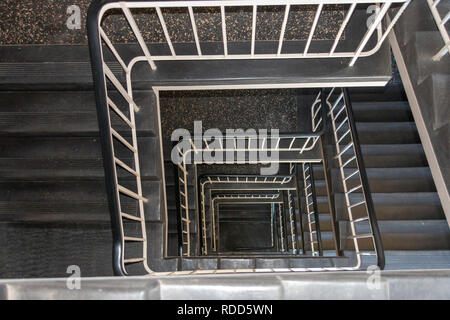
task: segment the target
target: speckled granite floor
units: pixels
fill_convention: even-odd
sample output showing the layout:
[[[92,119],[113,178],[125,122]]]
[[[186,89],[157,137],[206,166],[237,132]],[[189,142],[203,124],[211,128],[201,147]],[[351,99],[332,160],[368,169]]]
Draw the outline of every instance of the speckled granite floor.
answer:
[[[205,165],[197,165],[197,173],[199,177],[203,175],[218,175],[222,174],[245,175],[259,175],[261,172],[261,165],[250,165],[246,164],[234,165],[219,165],[217,164],[213,165],[209,165],[203,164]]]
[[[297,102],[296,89],[273,89],[271,90],[227,90],[205,91],[175,91],[161,92],[160,99],[161,121],[164,140],[169,141],[172,131],[178,128],[184,128],[193,133],[194,120],[202,120],[203,130],[211,128],[218,128],[223,131],[227,129],[250,129],[278,129],[282,132],[292,132],[297,130]]]
[[[0,45],[49,44],[87,44],[86,25],[87,10],[91,2],[90,0],[1,0],[0,5]],[[284,12],[284,6],[266,7],[260,6],[258,10],[256,36],[257,41],[278,40]],[[250,7],[228,7],[226,17],[228,39],[232,42],[248,41],[251,37],[251,21],[252,13]],[[215,8],[194,8],[199,37],[201,42],[221,42],[222,38],[220,11]],[[305,40],[314,17],[316,6],[292,6],[285,34],[285,41]],[[187,9],[163,9],[163,15],[168,27],[171,40],[175,43],[193,42],[194,40]],[[324,7],[314,39],[320,40],[333,39],[344,17],[345,5],[329,5]],[[151,42],[164,42],[164,35],[156,14],[153,9],[134,9],[133,13],[146,41]],[[104,23],[106,31],[113,41],[125,43],[135,41],[123,16],[111,12],[105,18]],[[71,5],[76,5],[80,7],[81,17],[81,29],[69,30],[65,24],[69,16],[66,9]]]

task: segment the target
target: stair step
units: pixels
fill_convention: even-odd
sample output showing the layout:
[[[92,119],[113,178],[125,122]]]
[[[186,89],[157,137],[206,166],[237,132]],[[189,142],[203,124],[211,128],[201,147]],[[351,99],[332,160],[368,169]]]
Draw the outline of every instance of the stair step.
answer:
[[[179,232],[178,225],[178,211],[174,209],[168,209],[168,220],[167,227],[168,233],[173,233],[177,234]],[[197,233],[198,225],[196,220],[195,217],[195,212],[192,212],[194,215],[189,217],[191,221],[190,226],[190,233],[193,234]]]
[[[414,122],[357,122],[356,126],[361,144],[409,144],[420,143],[420,139]]]
[[[335,250],[334,235],[331,231],[323,231],[321,232],[322,246],[323,250]],[[310,242],[309,233],[308,231],[304,231],[305,242],[305,246],[307,250],[311,250]],[[317,248],[317,246],[315,243],[315,248]],[[315,235],[312,236],[315,237]]]
[[[190,258],[182,258],[182,270],[190,270],[233,269],[257,269],[288,268],[305,268],[324,267],[343,266],[348,265],[348,258],[344,257],[322,257],[282,258],[265,258],[260,256],[255,258],[243,257],[230,257],[214,258],[204,258],[200,259]]]
[[[353,111],[356,122],[409,122],[414,121],[410,107],[407,101],[387,101],[377,102],[352,102]]]
[[[102,276],[113,276],[111,260],[112,256],[111,244],[112,240],[111,226],[109,222],[91,224],[85,224],[78,222],[54,223],[41,223],[1,222],[0,229],[2,244],[0,248],[0,254],[2,258],[2,266],[0,270],[3,278],[28,278],[65,277],[69,260],[80,267],[84,275],[89,277]],[[44,267],[40,263],[44,261],[52,261]]]
[[[435,192],[436,190],[430,169],[427,167],[412,167],[408,168],[367,168],[366,171],[369,181],[370,189],[372,193],[387,193],[392,192],[396,193],[405,192]],[[335,192],[343,192],[343,186],[341,180],[341,174],[339,169],[332,169],[332,179]],[[355,174],[355,175],[346,180],[347,188],[350,189],[361,183],[359,174]],[[319,195],[326,195],[325,180],[318,180],[315,182],[316,188],[316,193]],[[350,176],[355,170],[355,168],[343,169],[346,177]],[[356,191],[361,193],[361,190]]]
[[[176,209],[178,205],[177,198],[178,195],[179,197],[178,191],[175,187],[170,185],[168,187],[166,184],[166,198],[168,209]],[[188,190],[189,194],[189,208],[191,209],[195,209],[196,205],[196,200],[194,196],[194,191],[192,187],[191,186]]]
[[[392,168],[397,167],[421,167],[428,166],[424,151],[421,144],[417,143],[418,144],[362,144],[361,148],[363,155],[366,168],[384,168],[388,167]],[[331,148],[327,147],[328,154],[334,154]],[[318,171],[319,177],[323,177],[323,173],[320,173],[321,170],[317,169]],[[355,164],[351,163],[348,167],[355,167]],[[348,151],[345,155],[349,155],[352,152]]]
[[[93,92],[86,91],[74,92],[65,91],[45,92],[30,92],[0,92],[0,104],[2,108],[0,115],[0,135],[36,135],[43,136],[48,135],[71,136],[98,136],[98,126],[95,100]],[[155,94],[151,92],[136,91],[135,100],[137,104],[147,102],[136,115],[136,126],[141,135],[156,135],[157,131],[152,116],[155,108],[147,103],[152,100],[148,98]],[[121,119],[112,115],[112,126],[123,135],[131,135],[130,127]],[[122,103],[122,111],[126,109],[127,105]],[[119,99],[113,94],[112,99]]]
[[[106,192],[103,180],[85,181],[18,181],[0,182],[0,216],[5,215],[5,219],[20,220],[30,220],[39,221],[42,217],[42,221],[69,219],[78,219],[92,221],[105,219],[109,214]],[[150,200],[144,204],[146,219],[150,221],[157,221],[161,220],[159,205],[155,207],[155,203],[159,203],[160,195],[160,181],[142,181],[143,196]],[[127,197],[121,197],[122,205],[122,211],[131,214],[137,214],[137,201]],[[128,187],[132,189],[132,185],[124,183]]]
[[[372,197],[376,215],[378,220],[408,220],[425,219],[423,220],[443,219],[444,215],[439,198],[437,193],[433,192],[411,192],[409,193],[372,193]],[[347,215],[345,209],[345,201],[342,193],[336,195],[337,212],[338,216],[347,219]],[[352,210],[356,217],[363,216],[366,210],[363,205]],[[363,200],[362,194],[351,194],[350,199],[351,203],[356,203]]]
[[[416,250],[385,250],[386,264],[385,270],[429,269],[450,269],[450,250],[430,250],[426,251]]]
[[[450,250],[450,231],[446,220],[400,220],[398,221],[379,221],[378,223],[382,239],[383,246],[385,250]],[[369,250],[373,247],[371,238],[367,239],[360,239],[358,242],[361,250]],[[356,234],[364,234],[370,232],[368,224],[356,225]],[[346,244],[348,248],[353,247],[353,240],[347,240]],[[341,231],[345,226],[348,227],[348,223],[342,223]]]
[[[327,213],[320,213],[319,216],[320,227],[321,231],[332,231],[331,219],[329,214]],[[306,214],[303,214],[303,230],[305,231],[309,231],[307,216]],[[300,226],[298,222],[297,225],[297,230],[299,230]],[[313,227],[316,225],[312,224]]]
[[[93,137],[0,137],[0,180],[10,179],[23,180],[76,179],[94,178],[103,179],[104,175],[103,162],[99,138]],[[140,170],[142,179],[157,179],[157,156],[154,151],[157,144],[157,137],[144,137],[139,140]],[[116,156],[123,161],[130,165],[134,163],[133,155],[128,151],[121,148],[116,148]],[[123,178],[136,179],[124,170],[118,170],[119,177]]]

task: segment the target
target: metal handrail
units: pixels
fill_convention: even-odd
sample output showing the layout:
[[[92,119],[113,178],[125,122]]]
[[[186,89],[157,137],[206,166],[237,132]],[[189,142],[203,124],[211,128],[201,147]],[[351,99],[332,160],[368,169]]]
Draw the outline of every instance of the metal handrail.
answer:
[[[374,247],[376,252],[377,260],[377,264],[380,269],[384,269],[385,263],[385,258],[380,231],[378,225],[369,183],[358,136],[350,96],[347,88],[343,88],[344,96],[344,102],[347,107],[346,110],[350,126],[352,139],[354,143],[354,149],[356,156],[356,161],[359,172],[362,188],[363,196],[364,198],[370,225]],[[356,233],[353,237],[357,237]]]
[[[114,48],[112,42],[107,36],[104,29],[100,26],[103,16],[108,10],[119,9],[126,18],[144,54],[134,59],[130,65],[126,66],[123,61],[118,59],[124,70],[130,70],[136,61],[147,61],[152,70],[156,69],[155,61],[168,60],[214,60],[221,59],[264,59],[309,58],[340,58],[347,57],[351,58],[350,67],[354,64],[359,57],[367,57],[377,52],[393,27],[393,23],[387,26],[385,32],[380,32],[382,21],[391,5],[396,2],[402,4],[405,8],[409,4],[409,0],[380,0],[376,1],[362,0],[279,0],[251,0],[205,1],[153,1],[137,0],[131,1],[99,0],[91,6],[93,14],[97,15],[89,21],[98,24],[99,32],[107,45]],[[258,6],[281,6],[285,6],[283,22],[281,28],[276,52],[268,54],[259,54],[255,52],[256,34],[256,25]],[[294,5],[317,5],[316,12],[303,51],[298,53],[282,53],[286,27],[288,23],[290,8]],[[228,40],[226,20],[226,7],[252,7],[252,35],[250,52],[246,54],[231,54],[228,49]],[[192,9],[198,7],[220,8],[223,49],[223,54],[206,54],[202,50],[197,28],[197,23]],[[177,54],[170,37],[164,17],[161,11],[162,8],[185,8],[189,14],[189,18],[197,54],[183,55]],[[317,53],[310,52],[311,45],[314,40],[314,35],[320,23],[320,17],[323,9],[326,4],[350,4],[349,8],[334,40],[331,49]],[[335,52],[341,40],[342,36],[358,4],[377,4],[383,4],[377,12],[373,22],[359,43],[356,50],[352,52]],[[152,55],[136,22],[130,9],[152,8],[156,10],[159,22],[163,30],[165,41],[170,50],[170,54],[164,55]],[[370,51],[363,51],[376,30],[378,29],[376,45]],[[110,49],[117,56],[117,50]]]
[[[255,152],[295,152],[299,155],[314,149],[323,131],[319,130],[310,134],[281,134],[273,135],[245,134],[235,133],[232,137],[228,136],[217,137],[208,135],[194,136],[186,141],[187,148],[181,149],[178,146],[183,163],[190,153],[209,152],[242,152],[246,153]],[[216,140],[220,144],[211,149],[210,144]],[[257,163],[262,162],[259,160],[249,160],[249,163]],[[183,138],[180,142],[184,142]]]
[[[450,51],[450,40],[448,32],[446,26],[447,23],[450,19],[450,11],[447,12],[443,18],[441,16],[438,10],[438,5],[444,1],[438,0],[427,0],[428,5],[441,35],[444,42],[443,48],[439,50],[439,52],[432,58],[434,61],[438,61]]]
[[[202,216],[201,218],[202,224],[203,254],[208,255],[207,242],[206,210],[205,191],[206,184],[220,183],[219,184],[227,183],[226,184],[242,183],[247,184],[278,184],[282,187],[277,188],[278,191],[287,188],[282,185],[288,185],[292,180],[293,176],[268,176],[260,175],[262,176],[252,175],[209,175],[200,177],[200,192],[201,212]],[[212,213],[212,223],[211,221],[213,238],[215,238],[215,215]],[[213,252],[216,249],[215,242],[213,242]],[[212,189],[209,189],[209,195],[211,195]]]
[[[310,241],[311,253],[314,256],[323,256],[322,240],[321,235],[320,223],[315,186],[315,182],[314,178],[313,167],[310,163],[303,163],[303,170],[304,193],[306,205],[305,206],[309,231],[309,237]]]
[[[230,174],[232,175],[205,175],[200,177],[200,183],[203,184],[206,182],[213,183],[218,183],[222,182],[227,183],[276,183],[285,184],[289,183],[292,179],[292,175],[281,175],[276,176],[264,175],[236,175]]]
[[[299,179],[299,169],[298,171],[299,164],[295,164],[295,165],[292,172],[295,176],[295,185],[296,201],[296,205],[298,209],[299,225],[300,232],[299,230],[300,240],[299,247],[301,246],[303,255],[304,254],[306,254],[305,240],[304,237],[304,227],[302,213],[302,204],[300,198],[301,193],[301,189]]]
[[[291,241],[292,250],[293,254],[297,254],[299,252],[298,237],[296,222],[295,215],[295,210],[296,210],[294,201],[292,193],[292,191],[288,190],[287,189],[286,195],[287,199],[286,199],[289,216],[289,222]],[[300,209],[299,212],[300,214]]]
[[[367,4],[375,2],[366,0],[256,0],[251,2],[246,0],[210,1],[152,1],[136,0],[132,1],[96,0],[91,4],[88,14],[88,35],[98,117],[105,173],[105,177],[113,234],[113,272],[118,275],[127,275],[125,264],[142,262],[147,273],[153,272],[148,268],[147,262],[144,202],[149,201],[143,197],[139,171],[139,160],[134,119],[135,113],[139,108],[133,97],[131,74],[134,65],[139,61],[146,61],[152,70],[158,68],[154,61],[167,60],[206,60],[251,59],[320,58],[351,58],[350,67],[354,64],[359,57],[368,56],[376,52],[392,29],[393,22],[383,32],[379,32],[376,46],[370,51],[362,52],[376,30],[381,30],[381,23],[392,3],[401,3],[402,6],[393,21],[397,20],[410,1],[404,0],[378,0],[382,5],[374,20],[354,52],[335,52],[336,47],[355,7],[360,3]],[[227,6],[252,6],[255,18],[259,6],[285,5],[286,10],[283,30],[286,26],[290,5],[313,5],[318,5],[315,17],[304,52],[299,54],[282,54],[283,39],[281,35],[277,54],[264,55],[255,53],[254,48],[255,38],[252,37],[252,53],[248,55],[234,55],[227,52],[227,43],[225,14]],[[194,15],[190,15],[199,55],[191,56],[178,56],[171,45],[171,55],[163,56],[152,56],[130,9],[137,8],[146,8],[185,7],[192,13],[192,7],[219,6],[221,10],[224,48],[224,53],[220,55],[202,55],[197,33],[194,27],[196,23]],[[323,5],[328,4],[345,4],[351,4],[351,6],[335,40],[335,45],[330,52],[310,53],[309,49],[314,37]],[[102,19],[107,10],[118,9],[123,13],[131,28],[144,55],[134,57],[127,64],[114,45],[102,24]],[[118,112],[109,93],[110,87],[118,91],[129,106],[130,118],[117,114],[132,128],[132,143],[128,141],[111,127],[110,111]],[[142,232],[143,256],[126,260],[124,253],[125,242],[129,238],[124,234],[123,219],[131,219],[141,224]],[[288,140],[289,147],[284,149],[279,147],[272,149],[267,148],[263,150],[286,150],[301,153],[313,149],[323,131],[319,130],[309,134],[282,135],[272,139]],[[122,85],[104,59],[103,46],[108,48],[125,73],[126,85]],[[113,143],[115,139],[127,147],[134,154],[134,169],[128,166],[115,156]],[[139,202],[139,216],[132,218],[130,214],[121,211],[119,194],[130,197]],[[137,192],[128,189],[118,183],[117,166],[121,167],[136,177]],[[166,43],[172,43],[165,31]],[[295,143],[303,140],[303,144],[295,147]],[[165,23],[159,14],[161,25]],[[313,119],[315,127],[319,120]],[[327,118],[323,117],[323,124]]]
[[[270,204],[279,204],[284,202],[279,191],[278,193],[265,193],[261,194],[257,193],[251,193],[241,194],[237,193],[225,194],[217,194],[212,197],[211,202],[211,209],[212,225],[214,226],[212,229],[212,237],[211,241],[214,245],[215,249],[214,251],[218,251],[218,245],[217,236],[219,228],[219,210],[215,209],[216,204],[238,204],[242,205],[249,204],[259,204],[263,203]]]
[[[335,146],[337,155],[335,157],[338,161],[341,179],[343,185],[347,214],[349,219],[351,236],[354,246],[357,259],[357,262],[353,269],[359,269],[362,264],[362,256],[376,256],[378,268],[383,269],[385,265],[385,260],[384,251],[376,217],[369,185],[354,119],[350,97],[347,89],[343,88],[338,90],[333,89],[328,96],[327,103],[330,108],[329,114],[332,124]],[[374,252],[364,252],[359,249],[359,240],[368,238],[372,239]],[[356,191],[361,191],[363,196],[363,201],[355,202],[351,202],[350,195]],[[368,233],[362,234],[357,232],[357,226],[367,222],[370,229]],[[353,210],[361,207],[365,209],[366,215],[359,218],[354,218]],[[356,170],[346,176],[344,169],[352,163],[356,163]],[[358,177],[359,184],[355,187],[348,187],[348,180],[353,177]],[[330,99],[335,92],[339,95],[331,104]],[[351,141],[343,147],[340,146],[344,139],[348,139]],[[344,160],[343,155],[350,154],[349,158]],[[339,117],[344,120],[337,121]]]

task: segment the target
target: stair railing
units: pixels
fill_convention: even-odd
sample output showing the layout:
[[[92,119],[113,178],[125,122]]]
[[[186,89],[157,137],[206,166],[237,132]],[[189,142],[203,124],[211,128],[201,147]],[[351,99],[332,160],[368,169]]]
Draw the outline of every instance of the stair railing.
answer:
[[[147,239],[145,227],[144,203],[148,201],[142,194],[135,120],[135,113],[139,108],[133,97],[133,88],[131,77],[133,66],[139,61],[146,61],[152,70],[156,70],[157,66],[155,62],[166,60],[213,60],[246,59],[329,58],[351,58],[350,66],[353,66],[358,58],[371,55],[378,51],[396,21],[410,1],[404,0],[379,0],[380,9],[376,14],[373,22],[359,43],[355,52],[336,52],[347,25],[358,4],[366,5],[373,2],[366,0],[273,0],[269,2],[265,0],[246,1],[242,0],[212,1],[152,1],[136,0],[132,1],[96,0],[90,5],[88,16],[88,34],[99,125],[101,138],[105,172],[105,178],[113,232],[113,266],[115,274],[127,275],[126,264],[142,263],[147,272],[151,272],[147,263]],[[277,52],[269,54],[260,54],[255,51],[256,37],[256,21],[259,6],[278,6],[285,5],[285,12]],[[252,48],[250,54],[232,54],[228,52],[228,39],[226,21],[226,7],[247,6],[252,7]],[[304,51],[300,53],[283,53],[284,34],[292,5],[317,5],[316,12],[308,37]],[[197,51],[196,55],[177,55],[168,31],[161,8],[186,8],[189,13]],[[197,29],[197,23],[193,10],[198,7],[215,7],[221,9],[223,53],[210,55],[202,52]],[[309,51],[314,39],[314,35],[319,24],[322,10],[327,4],[346,4],[350,5],[330,51],[313,53]],[[124,16],[130,27],[130,33],[134,35],[143,54],[131,58],[129,62],[120,55],[114,43],[112,35],[108,35],[108,28],[104,27],[104,14],[110,10],[117,10]],[[151,53],[131,10],[138,8],[154,8],[158,14],[159,21],[163,29],[166,42],[170,49],[171,55],[155,55]],[[302,154],[314,148],[322,132],[306,135],[281,135],[270,142],[277,146],[271,149],[267,148],[269,137],[263,150],[271,151],[287,151]],[[119,116],[131,129],[131,142],[111,127],[111,110]],[[129,166],[114,154],[114,141],[121,143],[133,153],[134,167]],[[121,167],[136,178],[137,189],[133,191],[118,183],[117,167]],[[142,242],[143,248],[142,257],[125,258],[125,242]],[[142,238],[128,237],[124,231],[124,219],[140,223],[142,232]],[[384,33],[380,32],[382,20],[393,3],[403,4],[392,22],[385,29]],[[138,212],[136,216],[123,212],[120,199],[121,195],[134,199],[138,204]],[[118,71],[110,64],[106,63],[104,51],[107,47],[118,65],[120,71],[124,70],[126,83],[124,86],[116,75]],[[112,89],[119,92],[129,107],[129,118],[118,108],[111,94]],[[377,29],[378,31],[375,47],[369,51],[363,51]],[[248,139],[243,137],[236,137],[234,143],[239,139]],[[380,259],[381,252],[376,252]],[[186,223],[191,222],[186,217]]]
[[[201,214],[202,234],[202,253],[207,256],[208,252],[207,239],[206,210],[206,202],[205,198],[206,196],[205,189],[207,185],[218,184],[249,184],[250,186],[253,184],[277,184],[281,186],[276,190],[281,190],[287,188],[283,186],[289,185],[292,180],[293,176],[268,176],[246,175],[208,175],[200,179]],[[212,237],[215,238],[216,232],[215,216],[213,213],[211,216],[212,221],[211,226]],[[216,252],[216,242],[212,241],[212,250]],[[211,187],[208,191],[211,199]],[[214,210],[213,205],[210,210]]]
[[[190,232],[191,218],[189,212],[188,185],[188,173],[187,168],[185,163],[181,164],[178,164],[178,180],[179,206],[180,222],[181,230],[179,231],[181,235],[180,246],[181,244],[181,254],[184,256],[190,256],[191,250],[191,241]],[[178,151],[181,153],[181,150]]]
[[[314,256],[323,256],[322,241],[321,236],[319,216],[315,186],[313,167],[311,163],[302,163],[303,180],[304,184],[305,208],[305,213],[307,217],[311,254]]]
[[[283,203],[283,200],[279,192],[277,193],[242,193],[218,194],[213,196],[211,200],[211,220],[212,230],[211,245],[214,251],[218,251],[218,236],[220,211],[216,209],[216,205],[221,204],[241,204],[239,205],[258,204],[264,203],[271,204],[276,204]]]
[[[278,204],[277,217],[278,215],[278,222],[280,230],[279,232],[281,248],[281,252],[285,252],[287,249],[287,242],[285,236],[285,228],[283,216],[283,204]]]
[[[377,222],[362,154],[353,113],[349,94],[347,89],[338,89],[334,88],[329,94],[327,98],[327,103],[330,109],[329,114],[331,120],[335,145],[335,149],[337,154],[335,158],[338,162],[340,175],[344,191],[345,203],[350,226],[350,238],[353,242],[357,260],[357,263],[354,269],[359,269],[362,264],[362,256],[375,256],[378,267],[383,269],[385,264],[385,260],[381,237]],[[373,247],[372,251],[361,251],[359,241],[370,239]],[[355,201],[352,195],[360,191],[362,195],[362,199]],[[356,215],[356,210],[363,208],[363,214]],[[355,178],[357,182],[355,186],[351,185],[350,180]],[[367,231],[360,234],[360,229],[364,229]],[[352,165],[356,166],[347,174]],[[337,97],[333,97],[336,92]]]
[[[293,254],[297,254],[299,252],[298,241],[298,236],[296,224],[295,213],[295,204],[293,195],[293,191],[289,190],[287,190],[287,200],[289,217],[289,221],[291,240]]]
[[[438,61],[444,56],[449,53],[450,49],[450,40],[446,25],[450,18],[450,11],[448,11],[442,19],[438,6],[442,3],[446,1],[436,0],[427,0],[428,5],[444,42],[444,46],[439,51],[433,58],[434,61]]]
[[[316,148],[318,142],[326,127],[326,108],[321,104],[315,104],[314,111],[311,116],[314,124],[313,132],[307,133],[291,133],[272,135],[261,135],[250,133],[242,133],[236,132],[231,136],[223,136],[219,137],[212,135],[193,136],[186,141],[183,141],[187,147],[182,149],[178,147],[178,152],[181,158],[181,162],[179,166],[187,176],[187,169],[186,165],[188,156],[202,152],[221,152],[224,154],[231,152],[234,154],[240,153],[249,154],[253,152],[276,152],[282,154],[278,159],[271,161],[281,163],[291,163],[304,161],[300,156]],[[180,218],[184,230],[189,228],[183,226],[191,223],[191,220],[187,217],[189,213],[186,206],[182,211],[186,214]],[[183,255],[189,256],[191,251],[186,249],[190,246],[190,234],[185,232],[187,238],[186,245],[182,248]],[[264,162],[268,162],[264,159],[253,159],[244,160],[244,163],[252,164]],[[205,219],[203,219],[202,226],[204,243],[205,245],[206,231]],[[197,160],[194,155],[192,163],[203,163],[203,160]],[[218,140],[218,144],[211,148],[210,142]],[[184,195],[180,195],[180,198],[188,197],[187,189]],[[202,205],[202,218],[204,215],[204,205]],[[201,190],[200,196],[204,197],[203,190]],[[232,163],[238,163],[238,160],[233,160]],[[290,158],[285,160],[287,154]],[[185,203],[190,203],[187,198]],[[313,159],[317,162],[321,159]],[[204,246],[202,250],[207,250]]]
[[[190,1],[152,1],[138,0],[128,1],[106,0],[98,0],[91,5],[88,21],[89,27],[96,30],[97,38],[101,33],[106,36],[105,31],[101,26],[102,18],[108,10],[120,10],[128,22],[141,48],[144,55],[135,57],[128,68],[131,69],[133,64],[138,61],[147,61],[153,71],[157,68],[155,61],[174,60],[262,59],[311,58],[352,58],[349,66],[353,66],[359,57],[367,57],[377,52],[395,23],[387,25],[385,32],[381,32],[383,19],[393,3],[402,4],[405,8],[410,2],[406,0],[380,0],[376,1],[358,0],[277,0],[270,1],[264,0]],[[283,53],[285,38],[285,33],[291,10],[291,6],[312,6],[316,6],[313,22],[309,29],[307,39],[300,53]],[[284,6],[284,13],[276,48],[272,53],[258,53],[256,49],[256,43],[258,7],[271,7]],[[229,49],[229,32],[227,28],[227,9],[233,7],[249,7],[252,11],[251,43],[249,53],[232,54]],[[198,28],[198,22],[195,16],[194,8],[206,8],[216,8],[220,11],[221,21],[222,45],[223,49],[221,54],[206,54],[202,48]],[[342,36],[347,27],[358,4],[364,5],[373,4],[382,5],[373,18],[373,22],[361,39],[355,51],[336,52],[342,40]],[[191,26],[191,31],[194,39],[196,54],[180,54],[176,49],[168,31],[168,25],[165,20],[162,10],[167,8],[184,8],[188,14],[186,23]],[[341,24],[330,49],[310,53],[311,45],[316,41],[314,36],[324,21],[320,19],[325,5],[339,5],[346,4],[350,5]],[[165,43],[169,49],[167,54],[159,54],[151,53],[131,10],[141,8],[151,8],[156,11],[158,20],[163,32]],[[363,51],[377,29],[375,46],[370,51]],[[104,40],[109,44],[111,40]],[[403,10],[396,15],[400,16]],[[395,17],[395,21],[399,18]]]

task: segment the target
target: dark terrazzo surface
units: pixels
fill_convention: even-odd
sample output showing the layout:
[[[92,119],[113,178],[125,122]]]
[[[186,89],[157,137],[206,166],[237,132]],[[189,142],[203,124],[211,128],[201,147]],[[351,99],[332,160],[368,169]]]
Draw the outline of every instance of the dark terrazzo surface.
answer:
[[[178,128],[188,129],[192,134],[194,126],[194,121],[201,120],[203,125],[203,131],[210,128],[219,128],[223,133],[227,129],[250,129],[278,129],[282,132],[293,132],[297,130],[297,98],[295,89],[278,89],[276,90],[226,90],[204,91],[169,91],[160,93],[160,103],[162,131],[164,140],[168,142],[173,131]]]
[[[87,0],[77,1],[69,0],[0,0],[0,45],[23,44],[87,44],[87,38],[85,26],[87,11],[91,1]],[[66,12],[67,8],[73,4],[79,5],[82,17],[81,22],[82,30],[69,30],[65,24],[69,16]]]
[[[20,0],[1,0],[0,5],[0,45],[25,44],[87,44],[86,27],[86,18],[90,0]],[[284,6],[258,7],[256,41],[274,41],[278,40],[284,13]],[[252,8],[248,7],[227,7],[226,19],[228,41],[233,42],[249,41],[251,37]],[[221,16],[219,8],[194,8],[194,13],[201,42],[222,42]],[[308,36],[308,32],[314,18],[316,6],[292,6],[285,34],[285,41],[305,40]],[[163,15],[167,24],[172,43],[192,43],[194,39],[187,10],[183,8],[163,9]],[[346,7],[342,5],[329,5],[324,7],[314,39],[319,40],[334,39],[340,24],[343,20]],[[132,9],[146,42],[160,43],[165,41],[163,32],[154,9]],[[123,15],[110,11],[104,19],[104,28],[113,41],[119,43],[136,42],[131,33]],[[69,30],[65,24],[70,14],[66,13],[67,7],[74,4],[81,8],[81,30]]]
[[[197,173],[199,177],[205,175],[218,175],[222,174],[243,175],[259,175],[261,172],[261,165],[250,165],[246,164],[234,165],[228,164],[230,165],[223,165],[215,164],[209,165],[203,164],[205,165],[197,165]]]

